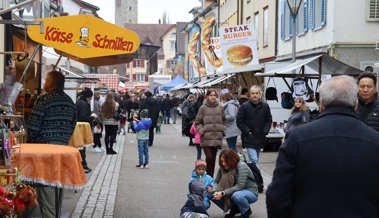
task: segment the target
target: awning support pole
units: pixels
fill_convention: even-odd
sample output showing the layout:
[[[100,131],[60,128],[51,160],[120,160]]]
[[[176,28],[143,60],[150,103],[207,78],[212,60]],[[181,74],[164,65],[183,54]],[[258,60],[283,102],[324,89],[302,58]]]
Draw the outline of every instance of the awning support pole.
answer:
[[[35,1],[37,0],[27,0],[27,1],[17,4],[6,9],[2,10],[0,10],[0,15],[2,15],[13,10],[14,9],[20,8],[26,5],[34,2]]]
[[[61,53],[55,65],[54,66],[53,70],[55,70],[57,67],[62,57],[62,53]]]
[[[19,81],[20,84],[23,78],[26,74],[28,69],[36,54],[39,49],[40,45],[41,44],[37,44],[37,45],[34,50],[32,55],[29,60],[25,68]]]

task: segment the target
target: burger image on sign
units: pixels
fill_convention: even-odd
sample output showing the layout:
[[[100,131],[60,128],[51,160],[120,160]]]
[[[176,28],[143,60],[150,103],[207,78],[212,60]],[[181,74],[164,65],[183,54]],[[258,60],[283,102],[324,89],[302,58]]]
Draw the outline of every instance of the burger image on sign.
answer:
[[[252,49],[248,46],[242,45],[236,45],[227,49],[227,57],[229,64],[235,67],[242,67],[248,65],[253,59]]]

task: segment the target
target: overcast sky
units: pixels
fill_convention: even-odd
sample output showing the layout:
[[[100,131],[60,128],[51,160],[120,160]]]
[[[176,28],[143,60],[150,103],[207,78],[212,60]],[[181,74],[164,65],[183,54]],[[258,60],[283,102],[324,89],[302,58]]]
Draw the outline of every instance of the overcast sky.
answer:
[[[158,23],[158,20],[162,18],[162,14],[165,9],[169,16],[171,23],[175,23],[179,21],[187,22],[193,20],[192,14],[188,13],[191,9],[202,4],[197,0],[138,0],[138,23]],[[99,16],[103,18],[104,20],[109,22],[114,23],[114,14],[115,0],[85,0],[89,3],[97,6],[101,9],[98,12]]]

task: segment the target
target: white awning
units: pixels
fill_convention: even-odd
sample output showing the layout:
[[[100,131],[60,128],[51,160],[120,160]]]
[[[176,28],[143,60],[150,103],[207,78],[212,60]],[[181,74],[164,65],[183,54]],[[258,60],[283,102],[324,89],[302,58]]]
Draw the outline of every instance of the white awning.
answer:
[[[192,86],[192,88],[199,88],[204,87],[202,86],[210,82],[215,80],[217,78],[212,78],[204,81],[202,81],[197,83]]]
[[[180,84],[168,90],[174,91],[177,90],[184,88],[182,87],[188,84],[188,83],[184,84]]]
[[[203,85],[200,87],[210,87],[217,84],[222,82],[223,81],[224,81],[229,78],[233,76],[235,74],[230,74],[228,75],[224,75],[226,76],[219,77],[210,82]]]
[[[255,76],[260,77],[295,77],[300,75],[298,74],[294,74],[290,71],[297,69],[306,65],[306,66],[319,73],[315,74],[310,74],[304,73],[309,77],[313,77],[311,76],[318,77],[322,74],[337,75],[349,75],[356,76],[360,74],[362,70],[357,69],[337,60],[332,57],[328,55],[324,54],[301,60],[299,60],[285,67],[263,73],[256,73]]]

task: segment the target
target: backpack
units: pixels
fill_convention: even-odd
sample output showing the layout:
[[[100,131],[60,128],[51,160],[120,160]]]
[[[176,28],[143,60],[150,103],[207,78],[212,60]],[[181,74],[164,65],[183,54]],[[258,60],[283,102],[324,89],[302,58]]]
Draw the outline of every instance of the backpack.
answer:
[[[282,92],[281,95],[281,106],[286,109],[292,109],[292,108],[294,105],[294,100],[292,96],[293,96],[292,93],[286,92]]]
[[[308,80],[307,78],[302,76],[299,76],[295,78],[291,86],[292,93],[293,99],[295,99],[299,97],[303,98],[306,102],[307,99],[308,101],[310,97],[314,92],[313,91],[308,84]]]
[[[249,163],[247,162],[244,154],[242,153],[238,153],[244,157],[244,161],[246,164],[250,169],[254,176],[254,178],[247,178],[250,180],[254,182],[258,185],[258,192],[261,193],[263,192],[264,185],[263,178],[260,171],[257,167],[255,163]]]

